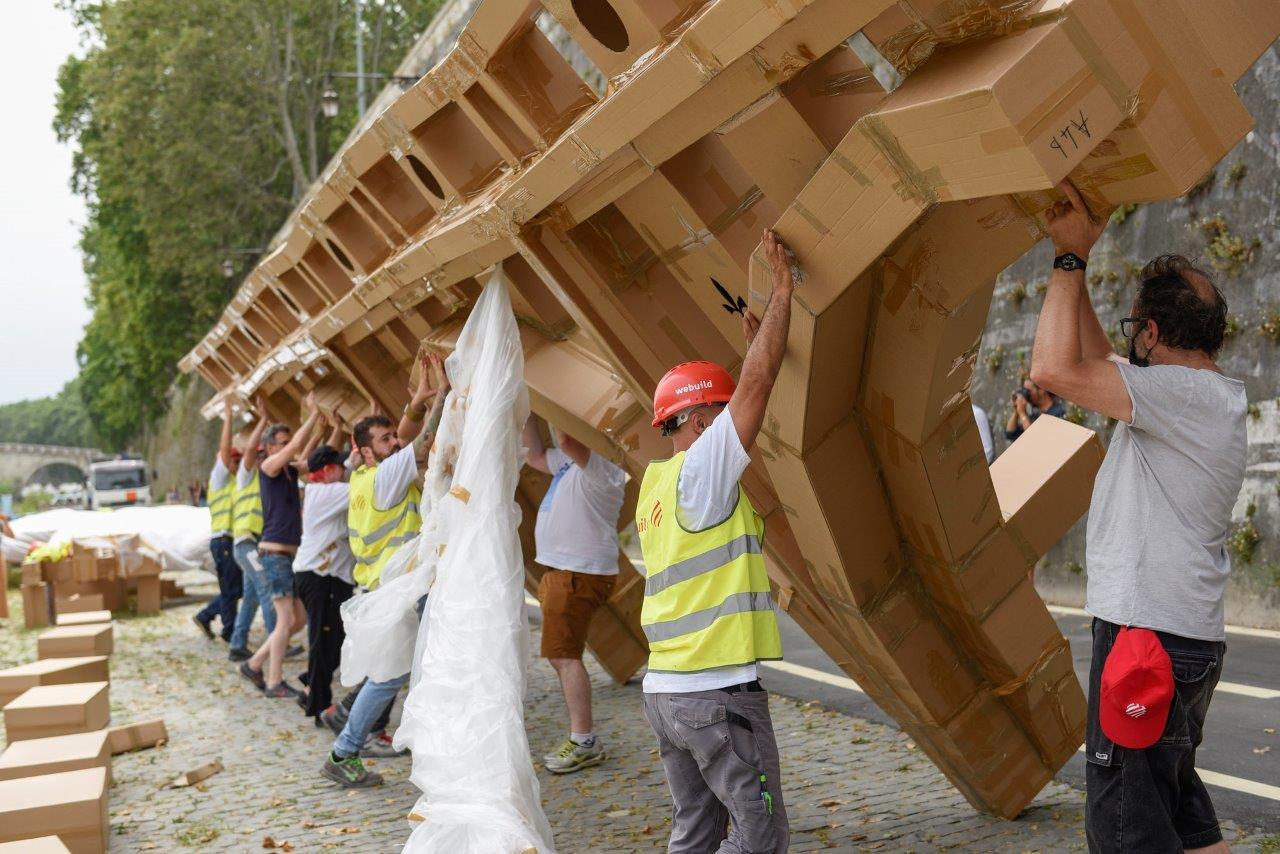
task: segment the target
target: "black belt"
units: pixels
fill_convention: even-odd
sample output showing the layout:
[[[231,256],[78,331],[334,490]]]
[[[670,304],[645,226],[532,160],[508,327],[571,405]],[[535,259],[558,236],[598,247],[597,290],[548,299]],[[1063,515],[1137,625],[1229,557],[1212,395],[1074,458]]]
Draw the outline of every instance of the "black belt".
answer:
[[[730,694],[753,692],[761,692],[765,691],[758,679],[749,682],[737,684],[715,689]]]

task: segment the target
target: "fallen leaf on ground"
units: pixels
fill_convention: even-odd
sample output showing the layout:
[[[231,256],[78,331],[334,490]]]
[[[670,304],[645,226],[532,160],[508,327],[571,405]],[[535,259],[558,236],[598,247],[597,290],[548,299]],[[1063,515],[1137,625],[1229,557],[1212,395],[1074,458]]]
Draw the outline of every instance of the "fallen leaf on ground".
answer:
[[[1271,746],[1265,746],[1261,748],[1254,748],[1252,753],[1261,755],[1267,753],[1271,750]]]
[[[262,840],[262,849],[275,849],[278,845],[272,836],[264,836]]]

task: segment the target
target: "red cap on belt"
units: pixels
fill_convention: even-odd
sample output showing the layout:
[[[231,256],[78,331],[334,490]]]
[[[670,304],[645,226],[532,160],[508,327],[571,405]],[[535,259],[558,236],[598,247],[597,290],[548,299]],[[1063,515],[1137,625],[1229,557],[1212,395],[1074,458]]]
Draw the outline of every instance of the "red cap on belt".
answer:
[[[1133,749],[1144,749],[1154,744],[1164,732],[1174,692],[1171,660],[1156,634],[1148,629],[1122,627],[1108,656],[1102,672],[1099,705],[1099,723],[1104,734],[1117,745]]]

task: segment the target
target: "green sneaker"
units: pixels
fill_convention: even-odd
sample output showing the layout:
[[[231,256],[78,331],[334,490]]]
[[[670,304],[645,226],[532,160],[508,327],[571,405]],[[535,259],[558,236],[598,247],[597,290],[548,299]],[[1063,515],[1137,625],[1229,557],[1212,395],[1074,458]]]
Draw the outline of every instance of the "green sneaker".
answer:
[[[330,752],[321,770],[321,775],[345,788],[364,788],[376,786],[382,784],[383,780],[382,776],[376,772],[368,771],[364,766],[358,754],[344,758],[339,758]]]
[[[581,744],[567,738],[554,754],[544,757],[544,766],[548,771],[558,774],[566,774],[599,764],[607,757],[601,745],[600,739],[597,735],[589,741]]]

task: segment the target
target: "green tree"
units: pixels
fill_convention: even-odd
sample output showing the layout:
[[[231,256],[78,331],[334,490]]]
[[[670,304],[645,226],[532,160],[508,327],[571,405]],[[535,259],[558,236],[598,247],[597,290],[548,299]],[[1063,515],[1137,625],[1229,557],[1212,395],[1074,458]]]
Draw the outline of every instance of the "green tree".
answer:
[[[0,442],[8,442],[86,447],[90,445],[92,437],[80,397],[79,378],[66,384],[57,395],[41,399],[21,401],[0,406]]]
[[[221,264],[231,256],[246,273],[254,259],[238,251],[263,248],[339,147],[357,118],[351,96],[336,119],[324,119],[319,104],[329,74],[354,67],[354,0],[62,0],[84,36],[84,57],[70,56],[60,71],[55,131],[74,148],[73,188],[87,200],[88,218],[82,237],[92,316],[77,351],[82,373],[79,391],[95,435],[103,445],[120,448],[163,411],[166,387],[175,379],[177,362],[215,321],[239,280],[224,278]],[[432,17],[440,0],[365,1],[364,25],[369,71],[390,72]]]

